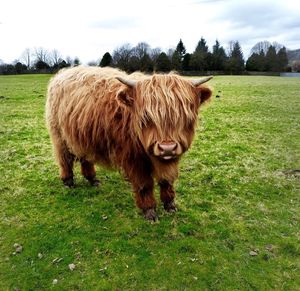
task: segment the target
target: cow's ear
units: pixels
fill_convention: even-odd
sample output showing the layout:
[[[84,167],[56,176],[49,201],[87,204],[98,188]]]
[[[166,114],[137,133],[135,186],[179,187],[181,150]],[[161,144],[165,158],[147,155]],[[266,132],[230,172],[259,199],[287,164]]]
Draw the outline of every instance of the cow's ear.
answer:
[[[120,90],[117,95],[119,101],[123,104],[129,107],[132,107],[134,102],[133,93],[134,95],[134,89],[136,86],[136,81],[127,79],[125,79],[122,77],[116,77],[116,79],[125,85],[126,85],[126,89],[122,88]]]
[[[131,88],[127,88],[125,89],[121,89],[117,94],[117,98],[120,103],[128,107],[132,107],[134,102],[133,94],[133,90]]]
[[[204,86],[198,86],[200,87],[196,87],[196,91],[199,99],[200,101],[200,105],[207,101],[211,98],[212,92],[213,91],[209,88]]]

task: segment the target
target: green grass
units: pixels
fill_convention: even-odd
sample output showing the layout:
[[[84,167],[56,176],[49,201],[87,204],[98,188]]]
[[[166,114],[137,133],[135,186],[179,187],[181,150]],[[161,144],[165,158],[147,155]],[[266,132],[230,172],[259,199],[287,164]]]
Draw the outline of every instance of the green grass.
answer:
[[[158,223],[152,224],[144,220],[135,205],[130,186],[117,172],[111,172],[98,168],[98,176],[103,182],[100,188],[91,188],[76,169],[76,189],[66,190],[59,179],[44,121],[44,109],[46,86],[50,76],[42,75],[22,76],[0,76],[0,290],[42,290],[222,290],[299,290],[300,282],[299,172],[293,171],[300,169],[299,147],[300,83],[298,78],[260,77],[216,77],[211,83],[220,98],[213,98],[213,102],[202,110],[201,122],[192,148],[182,160],[180,177],[176,184],[178,212],[170,215],[164,212],[160,203],[158,210],[160,218]],[[15,242],[23,246],[22,252],[15,254]],[[77,267],[72,272],[67,266],[73,262]],[[251,256],[250,251],[256,251],[258,256]]]

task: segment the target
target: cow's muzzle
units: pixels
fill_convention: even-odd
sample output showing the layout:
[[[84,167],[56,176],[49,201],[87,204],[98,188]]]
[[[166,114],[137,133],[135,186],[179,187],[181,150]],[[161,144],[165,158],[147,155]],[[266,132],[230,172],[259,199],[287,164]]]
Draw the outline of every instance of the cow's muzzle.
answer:
[[[168,161],[166,160],[171,160],[176,158],[180,155],[182,154],[182,150],[180,144],[173,141],[164,141],[160,142],[157,142],[154,144],[153,151],[154,156],[159,157],[159,158]]]

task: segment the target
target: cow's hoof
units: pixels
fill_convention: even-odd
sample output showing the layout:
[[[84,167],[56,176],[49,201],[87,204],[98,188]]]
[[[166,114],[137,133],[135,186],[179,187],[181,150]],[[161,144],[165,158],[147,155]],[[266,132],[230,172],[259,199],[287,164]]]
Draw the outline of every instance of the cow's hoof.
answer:
[[[63,183],[66,188],[73,188],[74,186],[74,182],[73,178],[65,178],[67,179],[63,179]]]
[[[100,180],[96,178],[92,178],[94,179],[89,179],[89,182],[91,186],[95,186],[96,187],[100,185]]]
[[[144,216],[146,220],[153,221],[155,222],[158,218],[157,214],[156,213],[155,209],[151,208],[150,209],[144,210]]]
[[[177,210],[176,205],[174,201],[174,200],[170,202],[164,204],[164,208],[167,212],[172,213],[176,212]]]

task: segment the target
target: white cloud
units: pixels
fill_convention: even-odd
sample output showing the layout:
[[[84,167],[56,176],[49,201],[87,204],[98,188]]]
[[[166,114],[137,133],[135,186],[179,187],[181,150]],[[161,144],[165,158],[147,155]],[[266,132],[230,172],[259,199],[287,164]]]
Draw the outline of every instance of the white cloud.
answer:
[[[153,47],[160,47],[165,50],[176,45],[181,37],[186,47],[188,52],[192,52],[202,35],[207,41],[211,47],[217,38],[225,48],[230,40],[239,40],[246,56],[248,52],[256,42],[264,40],[275,40],[293,49],[300,48],[300,23],[299,19],[300,11],[300,2],[296,0],[259,0],[189,0],[185,1],[173,0],[159,0],[145,1],[131,0],[123,1],[113,0],[107,1],[89,0],[72,2],[64,0],[41,1],[35,0],[9,0],[1,4],[0,17],[0,58],[6,62],[10,62],[19,57],[25,48],[40,47],[59,50],[63,55],[78,56],[83,62],[100,59],[106,51],[112,52],[116,47],[128,42],[134,45],[141,41],[147,42]]]

